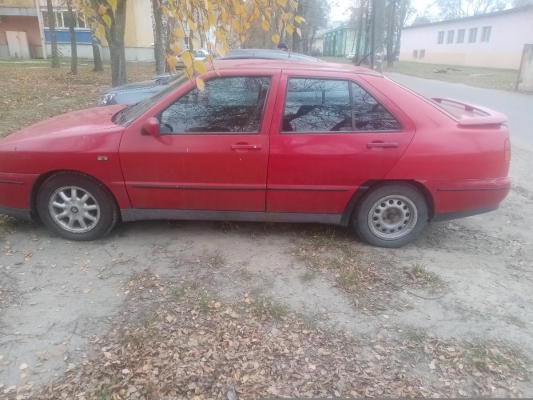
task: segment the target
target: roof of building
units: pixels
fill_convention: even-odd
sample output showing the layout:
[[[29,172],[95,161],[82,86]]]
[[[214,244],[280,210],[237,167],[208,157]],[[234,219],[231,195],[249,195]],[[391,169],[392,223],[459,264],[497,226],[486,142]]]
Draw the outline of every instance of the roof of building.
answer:
[[[354,30],[354,27],[350,27],[349,28],[348,23],[346,23],[325,31],[321,34],[321,36],[325,36],[327,34],[337,31],[345,29],[352,30]]]
[[[533,5],[528,5],[520,7],[505,10],[492,12],[490,13],[480,14],[467,17],[446,20],[434,22],[415,25],[410,26],[403,28],[405,30],[410,29],[414,29],[429,26],[450,23],[460,21],[466,21],[476,19],[480,19],[484,18],[497,16],[520,12],[528,11],[529,9],[533,9]]]

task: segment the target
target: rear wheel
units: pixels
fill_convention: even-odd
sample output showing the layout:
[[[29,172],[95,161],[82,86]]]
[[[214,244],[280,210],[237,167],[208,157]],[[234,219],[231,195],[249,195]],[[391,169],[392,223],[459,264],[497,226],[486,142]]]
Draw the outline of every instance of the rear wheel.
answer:
[[[116,223],[118,216],[118,210],[113,197],[107,188],[97,181],[87,176],[75,173],[60,173],[46,180],[38,192],[37,201],[37,206],[40,218],[47,227],[62,237],[71,240],[87,241],[97,239],[108,233]]]
[[[424,196],[413,186],[406,184],[387,184],[373,189],[361,200],[352,217],[352,223],[360,237],[372,245],[391,248],[401,247],[409,243],[417,237],[427,224],[428,216],[428,208]]]

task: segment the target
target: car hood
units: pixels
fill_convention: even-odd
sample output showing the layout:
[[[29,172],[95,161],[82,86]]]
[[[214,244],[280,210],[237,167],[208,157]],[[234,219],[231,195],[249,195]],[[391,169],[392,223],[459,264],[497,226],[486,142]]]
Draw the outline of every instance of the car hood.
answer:
[[[103,92],[103,94],[111,93],[115,93],[124,91],[141,90],[151,89],[162,85],[160,82],[164,82],[168,77],[162,76],[151,80],[130,83],[116,87],[111,88]]]
[[[77,137],[96,134],[105,131],[123,131],[124,127],[117,125],[112,122],[112,116],[122,109],[125,105],[114,105],[116,106],[101,107],[83,110],[60,115],[27,127],[8,136],[0,141],[0,147],[4,147],[16,143],[20,143],[32,140],[41,139],[56,139],[68,137]]]

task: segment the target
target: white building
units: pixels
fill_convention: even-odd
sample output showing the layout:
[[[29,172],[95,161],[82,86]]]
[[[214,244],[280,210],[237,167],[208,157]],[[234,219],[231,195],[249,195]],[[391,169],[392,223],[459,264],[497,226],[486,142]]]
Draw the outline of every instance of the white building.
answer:
[[[514,69],[519,69],[523,51],[524,45],[533,43],[533,5],[458,19],[419,25],[403,28],[401,41],[400,60],[425,63],[472,66]]]

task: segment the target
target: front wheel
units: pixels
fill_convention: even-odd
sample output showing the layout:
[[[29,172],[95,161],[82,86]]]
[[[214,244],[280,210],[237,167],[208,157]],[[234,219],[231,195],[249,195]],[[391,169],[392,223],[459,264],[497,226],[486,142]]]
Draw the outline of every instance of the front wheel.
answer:
[[[405,184],[388,184],[373,189],[363,197],[352,217],[352,223],[360,237],[370,244],[375,246],[393,248],[401,247],[409,243],[417,237],[427,224],[428,218],[428,208],[425,198],[415,187]]]
[[[60,173],[46,180],[38,192],[37,201],[37,207],[40,218],[47,227],[62,237],[69,240],[87,241],[97,239],[108,233],[116,223],[118,218],[118,210],[113,197],[107,188],[97,181],[87,176],[75,173]]]

